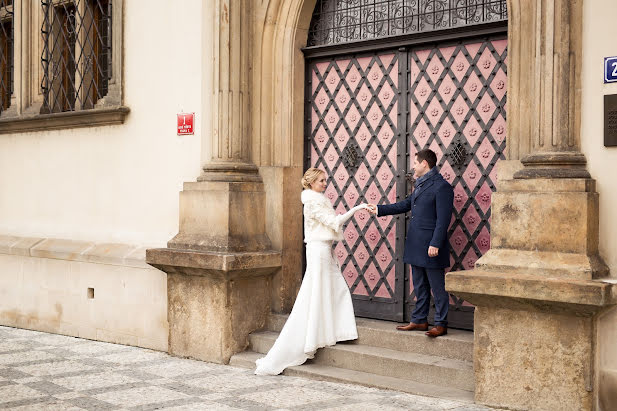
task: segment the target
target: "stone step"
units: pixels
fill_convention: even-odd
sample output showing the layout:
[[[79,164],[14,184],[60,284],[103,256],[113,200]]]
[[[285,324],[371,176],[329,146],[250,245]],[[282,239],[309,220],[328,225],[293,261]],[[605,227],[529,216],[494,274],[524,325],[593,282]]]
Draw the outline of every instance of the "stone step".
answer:
[[[423,354],[473,362],[473,332],[448,328],[448,335],[433,339],[426,337],[423,332],[416,331],[408,332],[394,329],[399,323],[387,321],[356,318],[358,338],[354,343],[406,352],[415,352]],[[278,314],[270,314],[265,330],[280,332],[287,319],[288,315]]]
[[[416,381],[434,385],[442,385],[463,390],[474,391],[474,381],[473,366],[471,362],[413,352],[407,352],[360,344],[339,343],[334,346],[323,348],[317,351],[312,363],[385,376]],[[251,351],[266,354],[277,339],[278,333],[272,331],[254,332],[249,337]]]
[[[468,402],[473,402],[474,394],[470,391],[413,381],[411,380],[346,369],[320,364],[316,364],[311,360],[302,365],[288,368],[282,373],[286,375],[328,381],[355,384],[382,389],[395,390],[412,394]],[[235,355],[231,357],[230,365],[251,369],[255,369],[255,361],[265,354],[250,351],[246,351]]]

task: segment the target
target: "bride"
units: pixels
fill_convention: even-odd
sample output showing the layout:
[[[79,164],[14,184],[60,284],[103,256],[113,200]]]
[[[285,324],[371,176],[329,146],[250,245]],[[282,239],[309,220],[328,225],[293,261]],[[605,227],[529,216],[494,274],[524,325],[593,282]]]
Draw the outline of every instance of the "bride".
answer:
[[[281,373],[285,368],[298,365],[313,357],[318,348],[333,345],[338,341],[353,340],[358,338],[351,296],[347,285],[341,274],[340,268],[332,253],[332,242],[342,240],[342,226],[358,210],[367,208],[367,204],[362,204],[341,215],[336,215],[331,203],[323,194],[326,188],[326,173],[318,168],[309,168],[301,179],[304,190],[300,196],[304,207],[304,225],[307,268],[298,295],[287,321],[273,346],[265,357],[257,360],[255,374],[262,375],[276,375]]]

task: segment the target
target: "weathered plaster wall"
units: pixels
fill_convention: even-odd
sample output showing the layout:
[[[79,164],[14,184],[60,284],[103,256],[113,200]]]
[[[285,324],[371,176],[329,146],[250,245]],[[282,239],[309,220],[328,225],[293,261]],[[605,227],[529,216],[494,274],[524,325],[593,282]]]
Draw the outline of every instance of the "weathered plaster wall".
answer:
[[[124,125],[7,135],[0,136],[0,233],[24,236],[39,236],[152,245],[162,245],[178,232],[178,193],[182,188],[182,182],[194,180],[199,173],[201,144],[202,78],[208,78],[209,68],[202,68],[202,4],[201,0],[183,0],[180,8],[175,0],[158,0],[155,7],[146,7],[139,1],[125,1],[124,38],[124,104],[132,110]],[[176,113],[183,111],[196,111],[197,120],[196,135],[180,137],[176,135]]]
[[[617,191],[614,186],[617,173],[617,147],[603,147],[603,96],[607,94],[617,94],[617,83],[603,85],[603,58],[617,55],[617,44],[614,40],[617,36],[617,27],[612,23],[617,12],[617,3],[612,0],[597,0],[584,2],[583,42],[582,105],[582,124],[581,137],[582,149],[588,160],[588,168],[593,178],[597,180],[597,190],[599,194],[599,212],[600,229],[599,253],[610,268],[612,277],[617,277],[617,198]],[[600,409],[608,410],[608,403],[617,404],[617,308],[599,317],[598,324],[598,348],[597,352],[598,372],[596,376],[600,385],[599,402]]]

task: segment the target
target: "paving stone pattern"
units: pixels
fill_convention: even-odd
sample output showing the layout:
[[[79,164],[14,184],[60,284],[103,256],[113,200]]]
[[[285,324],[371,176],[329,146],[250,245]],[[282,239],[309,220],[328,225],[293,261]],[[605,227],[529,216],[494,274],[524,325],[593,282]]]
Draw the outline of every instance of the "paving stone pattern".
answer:
[[[0,326],[0,409],[27,410],[245,410],[488,410],[476,405],[351,385],[310,380],[295,377],[281,376],[266,377],[253,375],[250,370],[186,359],[172,357],[165,353],[132,347]]]

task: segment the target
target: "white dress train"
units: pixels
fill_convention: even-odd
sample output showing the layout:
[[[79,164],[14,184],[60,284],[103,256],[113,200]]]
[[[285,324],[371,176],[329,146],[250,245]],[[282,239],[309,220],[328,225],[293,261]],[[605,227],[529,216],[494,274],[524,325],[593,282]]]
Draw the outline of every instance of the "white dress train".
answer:
[[[366,207],[362,204],[342,215],[336,216],[331,204],[323,195],[306,189],[301,196],[304,204],[306,253],[307,268],[298,295],[288,319],[275,343],[266,356],[256,361],[255,375],[278,375],[287,367],[299,365],[313,357],[318,348],[333,345],[338,341],[358,339],[354,312],[350,293],[339,266],[332,254],[332,242],[341,238],[342,225],[357,210]]]

